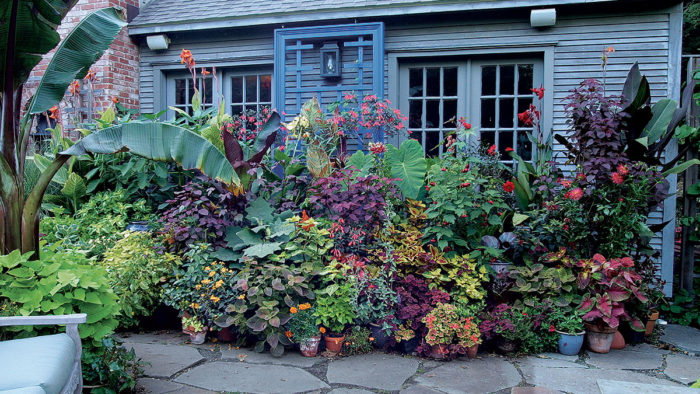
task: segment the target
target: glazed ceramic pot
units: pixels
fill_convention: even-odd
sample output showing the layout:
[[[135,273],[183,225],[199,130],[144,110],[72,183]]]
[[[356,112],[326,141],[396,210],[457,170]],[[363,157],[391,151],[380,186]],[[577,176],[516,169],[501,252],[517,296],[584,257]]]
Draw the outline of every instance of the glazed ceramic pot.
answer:
[[[217,330],[217,337],[218,341],[223,342],[233,342],[235,338],[235,334],[234,333],[229,326],[225,328],[221,328],[218,332]]]
[[[389,341],[390,336],[386,334],[385,330],[383,330],[381,325],[370,323],[369,326],[371,335],[374,339],[374,346],[378,348],[382,348],[386,347]]]
[[[193,344],[203,344],[206,340],[207,330],[205,326],[205,330],[201,331],[189,331],[188,334],[190,338],[190,342]]]
[[[478,352],[479,344],[476,344],[468,348],[467,349],[467,356],[469,359],[473,359],[476,358]]]
[[[413,354],[416,350],[416,349],[419,344],[419,339],[416,337],[412,338],[412,339],[399,342],[398,346],[400,351],[404,354],[408,355]]]
[[[580,351],[583,344],[584,339],[585,331],[578,333],[574,333],[574,334],[557,331],[560,335],[558,342],[558,349],[561,354],[566,355],[577,355]]]
[[[321,339],[320,335],[315,337],[312,337],[304,340],[299,343],[300,351],[303,356],[308,357],[316,357]]]
[[[324,337],[326,348],[329,352],[335,353],[339,353],[342,349],[342,345],[345,339],[345,336],[333,336],[327,335]]]
[[[596,325],[585,323],[586,331],[586,340],[589,351],[590,350],[597,353],[608,353],[611,347],[617,328],[613,328],[606,326],[601,328]]]

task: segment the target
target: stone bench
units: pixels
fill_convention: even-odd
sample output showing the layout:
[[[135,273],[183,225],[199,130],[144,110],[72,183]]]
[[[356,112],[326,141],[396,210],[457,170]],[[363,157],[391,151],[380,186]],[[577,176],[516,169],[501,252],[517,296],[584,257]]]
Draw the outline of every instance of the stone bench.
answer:
[[[82,351],[81,342],[78,330],[78,325],[86,322],[87,314],[74,314],[70,315],[0,317],[0,326],[66,325],[66,333],[11,340],[0,342],[0,393],[25,394],[58,394],[81,393],[83,384],[81,365],[81,355]]]

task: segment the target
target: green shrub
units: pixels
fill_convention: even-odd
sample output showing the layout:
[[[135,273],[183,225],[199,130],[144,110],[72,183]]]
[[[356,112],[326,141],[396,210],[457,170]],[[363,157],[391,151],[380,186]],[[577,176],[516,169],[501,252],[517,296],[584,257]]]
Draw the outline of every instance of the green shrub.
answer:
[[[110,285],[117,296],[123,313],[119,319],[122,327],[129,327],[137,324],[140,316],[149,316],[160,301],[163,290],[162,285],[172,276],[174,269],[180,265],[181,261],[178,256],[168,253],[163,253],[153,239],[150,233],[126,231],[120,234],[121,238],[113,246],[105,252],[103,260],[99,263],[107,272]]]
[[[373,338],[371,338],[370,330],[366,328],[358,326],[354,326],[345,339],[342,350],[343,355],[352,355],[363,354],[371,352],[373,348],[372,345]]]
[[[79,245],[81,249],[85,248],[89,256],[101,257],[104,252],[113,246],[115,242],[121,238],[120,232],[124,231],[129,222],[151,219],[151,211],[144,199],[132,202],[124,189],[112,192],[103,192],[93,195],[88,202],[84,203],[72,218],[64,214],[63,210],[59,208],[54,211],[54,216],[42,218],[40,225],[40,232],[45,234],[44,239],[50,244],[54,244],[65,239],[64,231],[71,227],[71,235],[77,235],[76,239],[71,240],[72,244]]]

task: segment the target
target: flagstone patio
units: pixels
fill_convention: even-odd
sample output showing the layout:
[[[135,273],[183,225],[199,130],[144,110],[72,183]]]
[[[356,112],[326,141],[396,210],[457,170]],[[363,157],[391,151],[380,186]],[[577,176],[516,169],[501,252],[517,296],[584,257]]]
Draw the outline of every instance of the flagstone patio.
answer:
[[[145,376],[139,380],[140,389],[149,393],[203,393],[226,392],[277,393],[313,392],[338,394],[347,393],[516,393],[520,394],[569,392],[574,393],[700,393],[687,387],[700,377],[700,331],[670,324],[661,340],[668,341],[670,350],[645,344],[632,346],[603,355],[591,353],[575,356],[547,354],[517,358],[508,358],[491,354],[480,354],[477,359],[442,362],[394,354],[374,353],[358,356],[329,359],[322,357],[306,358],[295,352],[290,352],[279,358],[219,343],[196,345],[188,344],[184,335],[174,332],[125,335],[123,339],[125,347],[135,349],[136,354],[150,364],[145,369]]]

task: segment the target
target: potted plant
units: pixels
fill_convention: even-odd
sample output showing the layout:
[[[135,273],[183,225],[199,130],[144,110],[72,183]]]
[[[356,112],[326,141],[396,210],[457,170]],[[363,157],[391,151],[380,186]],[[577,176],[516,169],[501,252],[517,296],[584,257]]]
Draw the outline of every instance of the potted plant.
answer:
[[[190,338],[191,343],[196,344],[203,344],[206,340],[206,336],[208,329],[201,321],[198,317],[194,316],[183,316],[182,322],[183,328],[183,333],[188,334]]]
[[[394,332],[393,335],[395,340],[398,345],[399,350],[404,354],[412,354],[416,349],[419,344],[419,339],[416,335],[415,330],[411,329],[411,322],[401,324]]]
[[[431,346],[431,357],[438,359],[443,359],[456,356],[458,354],[465,354],[470,358],[474,358],[478,350],[478,346],[481,342],[481,334],[478,326],[472,317],[468,317],[460,316],[455,306],[451,304],[439,303],[434,309],[423,318],[423,322],[426,326],[428,330],[425,340],[427,344]]]
[[[600,254],[596,254],[590,259],[579,260],[577,265],[580,269],[578,280],[579,287],[586,290],[588,294],[584,295],[579,310],[585,313],[583,317],[587,334],[587,343],[590,350],[600,353],[606,353],[610,350],[615,334],[621,321],[628,321],[633,329],[643,330],[644,326],[638,318],[629,313],[628,309],[631,302],[647,303],[647,299],[640,288],[641,277],[634,269],[634,261],[629,257],[614,259],[607,259]]]
[[[356,323],[362,325],[368,325],[374,339],[373,343],[376,348],[385,348],[389,343],[391,338],[392,332],[396,326],[395,309],[398,300],[396,293],[391,287],[391,273],[381,271],[377,276],[373,277],[366,274],[353,276],[354,294],[352,305],[356,315]]]
[[[517,245],[518,239],[516,235],[512,232],[504,232],[497,238],[491,235],[486,235],[481,238],[481,245],[493,251],[498,251],[501,258],[492,259],[489,264],[496,274],[508,274],[512,265],[513,264],[505,259],[509,258],[512,259],[513,253]]]
[[[558,349],[561,354],[568,355],[574,355],[578,354],[583,344],[584,336],[585,332],[582,317],[582,313],[576,310],[565,311],[563,308],[556,308],[550,315],[550,328],[553,328],[559,334]]]
[[[292,310],[293,314],[287,325],[287,330],[285,335],[293,341],[299,344],[301,354],[306,357],[315,357],[317,353],[321,338],[319,328],[316,323],[315,311],[310,303],[305,303]]]
[[[326,348],[331,353],[339,353],[342,347],[345,337],[343,333],[346,325],[352,323],[356,316],[351,303],[352,286],[349,282],[341,286],[333,285],[328,287],[317,300],[315,314],[316,320],[316,324],[321,325],[322,332],[324,332],[324,337]]]
[[[479,328],[484,336],[495,343],[497,350],[502,354],[509,354],[515,352],[518,347],[518,340],[519,336],[516,331],[516,327],[513,320],[513,309],[508,305],[503,303],[496,306],[483,316],[483,319],[479,326]]]

